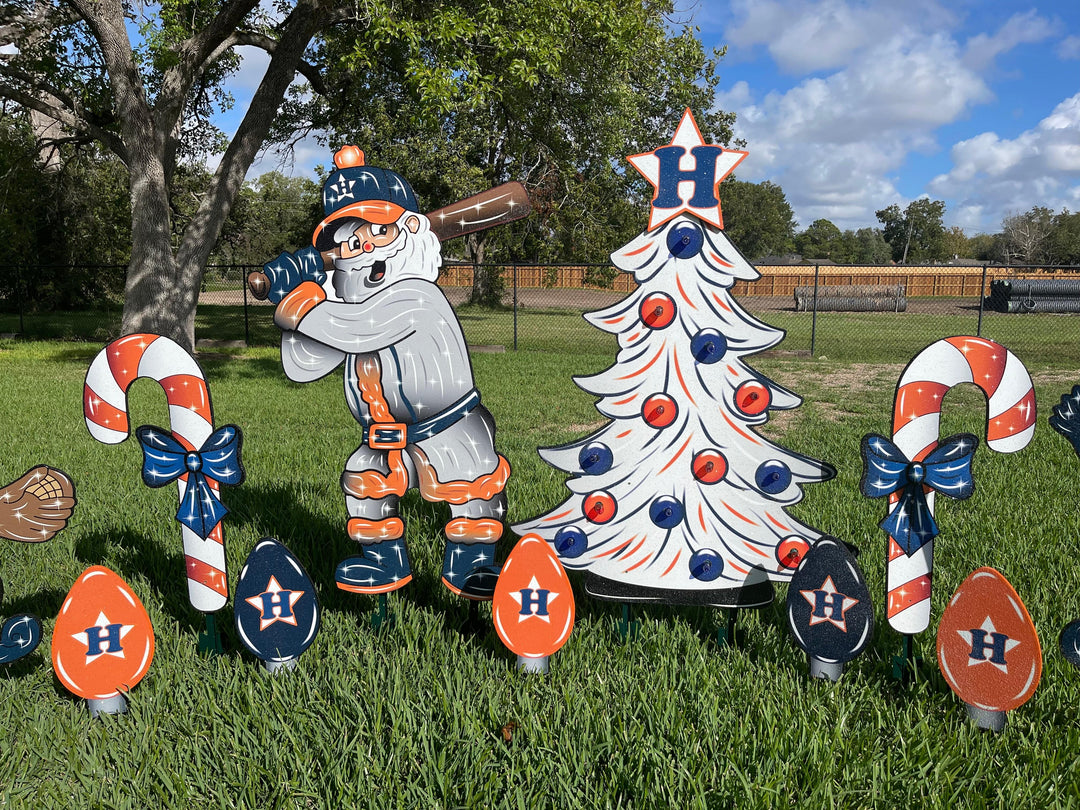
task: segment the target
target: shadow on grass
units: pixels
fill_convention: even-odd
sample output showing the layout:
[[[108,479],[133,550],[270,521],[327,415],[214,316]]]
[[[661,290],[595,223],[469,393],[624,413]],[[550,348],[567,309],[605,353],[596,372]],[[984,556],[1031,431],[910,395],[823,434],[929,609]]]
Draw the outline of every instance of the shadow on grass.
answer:
[[[243,486],[230,495],[231,520],[243,524],[256,524],[259,536],[272,536],[289,548],[306,569],[316,585],[322,609],[350,614],[366,623],[378,609],[378,597],[353,594],[336,587],[334,577],[336,566],[341,560],[362,553],[359,544],[349,539],[346,530],[347,514],[342,500],[340,519],[328,519],[304,507],[299,489],[291,485],[279,486]],[[425,502],[413,491],[401,499],[400,512],[415,539],[407,541],[414,579],[398,593],[390,594],[388,605],[392,612],[399,609],[395,603],[405,599],[413,606],[441,617],[447,630],[460,632],[464,640],[494,649],[494,644],[485,643],[493,629],[488,606],[479,607],[480,623],[471,627],[469,601],[452,594],[441,582],[442,549],[445,542],[441,528],[450,515],[446,507]],[[265,526],[275,526],[273,533],[263,532]]]

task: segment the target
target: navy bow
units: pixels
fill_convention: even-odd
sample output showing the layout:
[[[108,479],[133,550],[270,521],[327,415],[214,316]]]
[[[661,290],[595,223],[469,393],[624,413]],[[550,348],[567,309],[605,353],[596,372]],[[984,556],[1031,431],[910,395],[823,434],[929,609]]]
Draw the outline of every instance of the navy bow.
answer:
[[[1049,419],[1049,424],[1071,442],[1076,453],[1080,456],[1080,384],[1073,387],[1071,392],[1062,396],[1059,404],[1054,406],[1052,415]]]
[[[188,450],[168,431],[160,427],[144,426],[137,428],[136,434],[144,453],[143,480],[150,487],[160,487],[187,475],[187,486],[175,518],[205,540],[228,511],[206,479],[226,485],[237,485],[244,479],[244,473],[240,458],[241,432],[236,425],[227,425],[215,431],[197,452]]]
[[[873,498],[884,497],[902,489],[896,505],[880,525],[909,556],[938,534],[938,528],[927,501],[925,486],[955,499],[967,499],[974,490],[971,463],[978,440],[973,434],[959,434],[945,439],[923,461],[911,462],[893,442],[881,436],[871,434],[862,439],[864,473],[859,487],[865,496]]]

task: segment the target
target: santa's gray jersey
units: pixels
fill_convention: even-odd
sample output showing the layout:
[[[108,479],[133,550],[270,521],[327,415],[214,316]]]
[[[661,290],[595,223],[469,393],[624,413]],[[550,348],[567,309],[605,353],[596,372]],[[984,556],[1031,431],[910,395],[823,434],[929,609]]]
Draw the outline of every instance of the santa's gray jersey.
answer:
[[[326,376],[344,362],[345,398],[354,417],[365,427],[375,421],[362,394],[361,382],[376,373],[393,421],[411,426],[434,418],[477,396],[466,346],[452,307],[436,284],[417,278],[406,278],[357,303],[326,300],[311,308],[293,329],[283,331],[281,356],[284,369],[291,381],[309,382]],[[455,422],[411,443],[421,446],[441,480],[456,479],[472,480],[495,470],[498,460],[493,444],[494,421],[482,405],[474,406]],[[357,452],[371,460],[356,466],[369,469],[383,467],[384,452],[363,447]]]

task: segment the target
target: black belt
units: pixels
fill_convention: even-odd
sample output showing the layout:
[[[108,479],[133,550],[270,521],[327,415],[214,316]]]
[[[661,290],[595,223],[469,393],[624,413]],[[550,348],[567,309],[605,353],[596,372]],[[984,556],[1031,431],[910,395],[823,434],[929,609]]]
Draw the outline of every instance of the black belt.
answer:
[[[363,442],[372,448],[382,450],[403,449],[407,444],[411,444],[433,437],[458,421],[480,404],[480,395],[478,389],[472,389],[467,395],[444,411],[428,419],[411,424],[401,423],[376,423],[363,427]]]

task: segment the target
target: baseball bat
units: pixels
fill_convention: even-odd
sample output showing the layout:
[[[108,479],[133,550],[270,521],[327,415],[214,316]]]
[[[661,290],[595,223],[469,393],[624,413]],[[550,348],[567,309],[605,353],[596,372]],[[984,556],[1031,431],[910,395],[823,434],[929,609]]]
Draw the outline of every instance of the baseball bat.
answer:
[[[531,207],[526,190],[520,182],[512,181],[489,189],[433,211],[426,215],[430,222],[432,231],[442,242],[523,218],[530,213]],[[269,282],[263,271],[254,271],[247,276],[248,287],[257,299],[264,300],[269,292]],[[324,264],[332,264],[334,250],[322,252]]]

